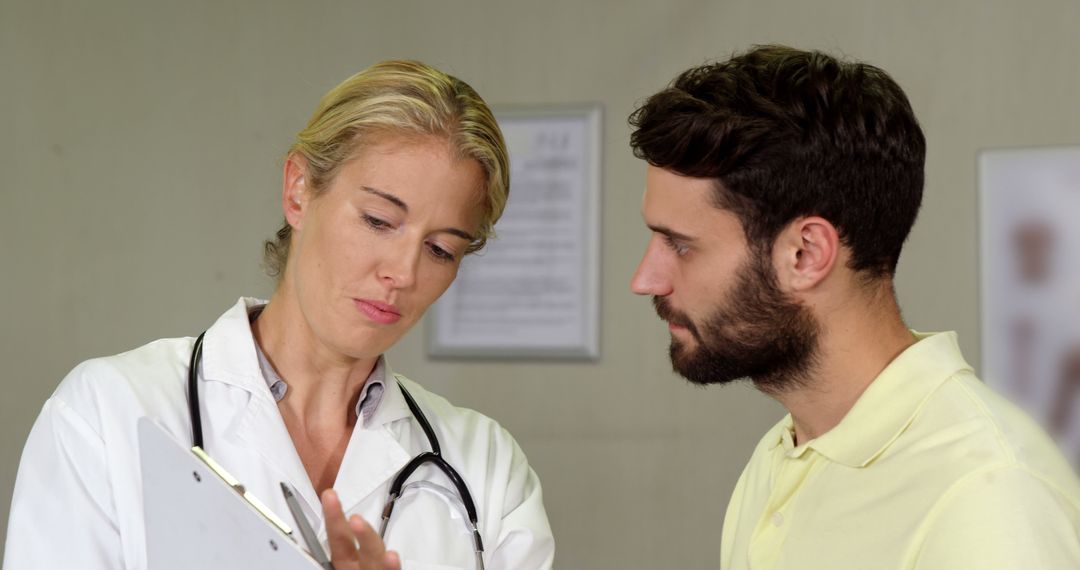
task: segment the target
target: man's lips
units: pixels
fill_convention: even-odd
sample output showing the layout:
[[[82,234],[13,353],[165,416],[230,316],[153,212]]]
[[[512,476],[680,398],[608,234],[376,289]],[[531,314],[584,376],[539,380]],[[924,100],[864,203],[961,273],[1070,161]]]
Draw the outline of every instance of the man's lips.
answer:
[[[653,300],[654,307],[660,319],[668,322],[670,326],[676,326],[680,328],[688,328],[688,319],[680,312],[672,308],[670,304],[666,299],[659,297],[654,297]]]
[[[393,305],[388,304],[373,300],[365,299],[353,299],[354,303],[358,309],[372,320],[381,324],[392,324],[400,320],[401,315],[398,309]]]
[[[668,323],[669,331],[673,333],[680,333],[687,332],[696,337],[697,333],[688,317],[680,311],[673,309],[667,299],[653,296],[653,301],[654,307],[659,317]]]

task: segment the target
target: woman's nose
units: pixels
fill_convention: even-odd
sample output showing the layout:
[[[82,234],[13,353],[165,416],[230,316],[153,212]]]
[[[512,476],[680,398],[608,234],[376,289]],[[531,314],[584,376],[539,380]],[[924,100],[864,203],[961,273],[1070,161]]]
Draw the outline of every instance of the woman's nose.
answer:
[[[415,247],[403,247],[390,249],[386,254],[379,267],[379,279],[386,282],[393,288],[400,289],[411,287],[416,282],[422,244]]]

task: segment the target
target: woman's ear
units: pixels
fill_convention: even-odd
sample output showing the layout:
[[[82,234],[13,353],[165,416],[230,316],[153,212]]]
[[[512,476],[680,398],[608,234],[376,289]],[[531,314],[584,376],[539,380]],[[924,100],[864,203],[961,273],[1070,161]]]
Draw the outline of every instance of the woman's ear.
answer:
[[[838,232],[833,224],[821,217],[811,216],[795,220],[782,230],[773,246],[774,266],[779,284],[784,291],[807,291],[815,287],[831,274],[837,263],[841,246]]]
[[[308,165],[306,159],[299,154],[291,153],[287,158],[283,167],[283,177],[282,206],[285,218],[289,225],[295,230],[300,228],[310,197],[309,189],[307,184],[308,176]]]

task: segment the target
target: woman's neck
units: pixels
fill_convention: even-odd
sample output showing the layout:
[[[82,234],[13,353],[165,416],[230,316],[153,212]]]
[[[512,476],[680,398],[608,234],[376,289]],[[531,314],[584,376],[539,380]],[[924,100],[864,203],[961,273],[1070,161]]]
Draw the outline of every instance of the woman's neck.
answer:
[[[294,296],[280,287],[251,326],[254,338],[269,362],[288,386],[286,396],[278,405],[305,424],[330,422],[336,424],[344,420],[350,423],[355,421],[353,410],[366,381],[377,362],[377,358],[360,359],[347,355],[320,340],[311,328]]]

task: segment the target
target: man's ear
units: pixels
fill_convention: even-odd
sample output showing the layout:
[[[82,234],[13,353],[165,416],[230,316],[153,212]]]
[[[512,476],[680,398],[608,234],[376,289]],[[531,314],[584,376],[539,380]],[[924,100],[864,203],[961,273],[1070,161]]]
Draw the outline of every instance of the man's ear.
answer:
[[[310,200],[310,190],[308,186],[308,165],[306,159],[298,154],[292,153],[287,158],[283,167],[282,207],[286,221],[295,230],[300,228],[305,213]]]
[[[821,217],[811,216],[797,219],[784,228],[775,241],[773,251],[773,260],[779,284],[784,291],[807,291],[815,287],[829,276],[835,267],[840,256],[841,245],[838,232],[833,224]]]

